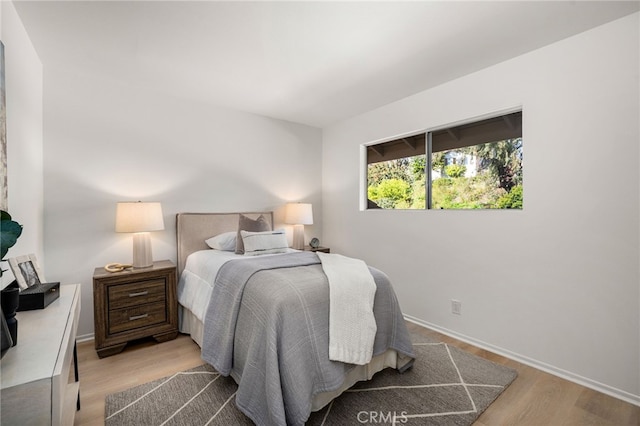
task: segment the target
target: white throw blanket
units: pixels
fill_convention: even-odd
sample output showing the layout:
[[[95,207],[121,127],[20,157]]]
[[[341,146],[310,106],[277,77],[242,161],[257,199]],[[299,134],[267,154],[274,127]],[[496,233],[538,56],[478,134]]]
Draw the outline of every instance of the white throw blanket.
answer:
[[[373,312],[376,284],[365,262],[361,260],[347,257],[341,255],[316,252],[322,263],[323,270],[329,280],[330,296],[329,329],[329,360],[361,365],[369,363],[372,357],[374,341],[377,328]]]

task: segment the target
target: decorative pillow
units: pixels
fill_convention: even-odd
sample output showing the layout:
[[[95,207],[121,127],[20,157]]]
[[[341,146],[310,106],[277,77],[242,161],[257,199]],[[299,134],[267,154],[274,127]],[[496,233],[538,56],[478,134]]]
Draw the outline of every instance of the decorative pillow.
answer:
[[[288,251],[288,244],[285,231],[283,229],[274,231],[256,232],[240,231],[244,246],[244,255],[257,255],[279,253],[283,253]]]
[[[255,220],[248,217],[244,215],[240,214],[239,217],[239,222],[236,241],[236,245],[235,254],[244,254],[244,246],[240,231],[258,232],[271,231],[271,226],[268,220],[262,215],[261,215]]]
[[[237,231],[230,231],[215,236],[210,238],[205,241],[208,246],[213,249],[225,251],[235,251],[236,247]]]

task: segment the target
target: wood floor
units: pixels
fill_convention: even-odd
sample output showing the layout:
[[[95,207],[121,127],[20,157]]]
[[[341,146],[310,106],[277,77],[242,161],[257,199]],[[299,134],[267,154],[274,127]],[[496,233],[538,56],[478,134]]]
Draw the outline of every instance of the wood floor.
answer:
[[[477,420],[475,426],[515,425],[532,426],[550,425],[603,426],[640,426],[640,407],[619,400],[470,345],[408,322],[410,330],[447,343],[494,362],[512,367],[518,371],[518,377],[507,389]],[[122,353],[103,359],[97,357],[92,341],[78,344],[78,353],[80,380],[81,410],[76,413],[75,425],[104,425],[104,401],[106,395],[173,374],[202,364],[199,348],[188,336],[180,335],[177,339],[160,344],[151,341],[142,341],[128,346]]]

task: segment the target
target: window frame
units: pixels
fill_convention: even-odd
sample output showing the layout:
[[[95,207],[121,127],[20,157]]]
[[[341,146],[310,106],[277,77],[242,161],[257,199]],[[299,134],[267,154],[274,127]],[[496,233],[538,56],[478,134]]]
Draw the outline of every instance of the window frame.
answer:
[[[466,125],[516,113],[523,113],[524,107],[521,105],[461,120],[446,124],[413,131],[361,144],[360,147],[360,172],[361,181],[359,199],[360,211],[387,210],[421,211],[438,210],[452,210],[450,209],[434,209],[432,206],[432,186],[433,182],[432,177],[432,146],[433,142],[432,137],[435,132]],[[368,148],[374,145],[379,145],[405,138],[414,137],[421,134],[425,134],[425,208],[421,209],[374,209],[368,207]],[[521,138],[524,139],[524,116],[522,120]],[[493,210],[507,210],[505,209],[490,209]]]

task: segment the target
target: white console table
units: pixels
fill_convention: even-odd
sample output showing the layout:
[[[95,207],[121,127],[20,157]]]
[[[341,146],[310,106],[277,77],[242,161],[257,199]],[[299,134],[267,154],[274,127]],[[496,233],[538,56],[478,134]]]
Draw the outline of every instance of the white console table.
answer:
[[[1,404],[0,421],[1,425],[73,425],[75,413],[79,406],[79,384],[77,372],[77,355],[75,341],[80,309],[80,284],[60,285],[60,296],[44,309],[20,312],[17,313],[18,324],[17,345],[9,349],[0,361]]]

